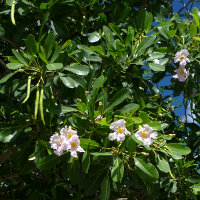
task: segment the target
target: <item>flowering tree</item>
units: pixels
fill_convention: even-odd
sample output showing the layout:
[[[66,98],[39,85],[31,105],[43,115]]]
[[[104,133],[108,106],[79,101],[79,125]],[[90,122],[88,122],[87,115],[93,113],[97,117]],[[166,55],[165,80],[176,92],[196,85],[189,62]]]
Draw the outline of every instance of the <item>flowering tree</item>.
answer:
[[[178,14],[173,14],[171,4],[162,0],[134,1],[64,0],[56,1],[0,0],[0,41],[1,47],[0,62],[1,66],[0,81],[0,193],[1,199],[100,199],[104,200],[116,199],[121,197],[140,200],[145,199],[198,199],[200,194],[199,161],[199,152],[200,138],[199,125],[200,121],[199,68],[200,57],[199,50],[200,12],[198,8],[194,8],[192,14],[186,13],[185,19],[181,20]],[[171,90],[174,97],[184,94],[183,103],[185,107],[186,120],[184,121],[174,114],[173,98],[161,95],[164,90]],[[171,76],[171,82],[162,87],[158,84],[167,76]],[[192,122],[187,121],[187,107],[190,106]]]

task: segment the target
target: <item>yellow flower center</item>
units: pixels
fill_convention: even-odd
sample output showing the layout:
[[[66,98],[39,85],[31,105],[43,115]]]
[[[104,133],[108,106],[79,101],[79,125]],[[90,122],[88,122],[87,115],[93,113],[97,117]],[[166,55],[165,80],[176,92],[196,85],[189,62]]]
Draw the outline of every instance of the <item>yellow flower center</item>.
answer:
[[[122,134],[124,131],[124,127],[123,129],[122,127],[118,129],[118,133]]]
[[[58,147],[59,145],[60,147],[63,140],[62,139],[58,139],[57,143]]]
[[[184,70],[180,70],[179,73],[180,75],[184,75],[185,74]]]
[[[180,58],[180,60],[184,60],[185,58],[185,56],[183,54]]]
[[[141,135],[143,138],[147,138],[147,134],[148,135],[146,131],[142,131],[141,134]]]
[[[67,135],[67,139],[70,139],[72,137],[72,133],[68,133]]]
[[[77,142],[75,141],[71,143],[71,147],[74,148],[78,147],[77,146]]]

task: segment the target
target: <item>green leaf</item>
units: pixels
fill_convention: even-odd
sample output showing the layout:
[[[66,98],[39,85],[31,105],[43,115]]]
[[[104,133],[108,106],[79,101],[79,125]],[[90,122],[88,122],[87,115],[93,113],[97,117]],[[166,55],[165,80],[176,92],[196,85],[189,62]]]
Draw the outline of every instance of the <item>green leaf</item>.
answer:
[[[129,136],[127,144],[127,149],[130,155],[131,154],[136,150],[136,143],[134,139],[133,140],[133,135]]]
[[[53,50],[53,48],[55,41],[55,37],[53,32],[50,32],[47,37],[45,41],[44,47],[47,57],[48,58],[51,54]]]
[[[0,37],[4,36],[5,34],[5,32],[1,25],[0,26]]]
[[[153,20],[153,16],[151,12],[146,12],[146,14],[144,24],[144,30],[146,34],[147,34],[150,29],[151,29],[151,25]]]
[[[82,50],[86,53],[90,55],[90,54],[94,54],[94,50],[93,52],[88,46],[84,45],[78,45],[77,47]]]
[[[115,157],[114,159],[113,157],[113,166],[111,172],[111,177],[114,182],[121,182],[122,179],[124,174],[124,167],[123,162],[119,157]]]
[[[111,23],[109,23],[109,27],[111,28],[113,32],[115,32],[118,37],[119,37],[122,42],[123,40],[123,39],[120,33],[120,32],[119,28],[115,25]]]
[[[3,130],[0,129],[0,142],[7,143],[11,141],[15,136],[17,133],[16,129],[12,127],[6,127],[8,128],[3,128]]]
[[[99,148],[100,147],[99,143],[96,142],[96,141],[88,139],[82,138],[80,140],[81,147],[84,149],[92,149]]]
[[[113,156],[113,154],[109,152],[95,152],[90,154],[93,154],[91,155],[98,156]]]
[[[157,160],[157,167],[162,171],[166,173],[168,173],[170,171],[170,167],[168,162],[161,156],[159,154],[155,154],[157,155],[156,158],[157,156],[156,162]]]
[[[124,106],[124,107],[120,109],[120,112],[126,113],[130,113],[131,112],[133,114],[138,110],[140,106],[139,105],[134,103],[131,103]]]
[[[107,109],[105,110],[108,111],[112,109],[116,106],[123,102],[125,99],[129,97],[129,91],[127,89],[123,89],[121,90],[115,94],[111,100]]]
[[[94,82],[92,89],[92,93],[93,93],[95,97],[96,95],[98,92],[98,91],[102,86],[104,82],[104,77],[102,74],[101,76],[97,78]]]
[[[88,151],[85,151],[82,158],[82,168],[84,173],[87,174],[90,166],[90,156]]]
[[[57,46],[54,51],[50,61],[50,63],[53,63],[55,60],[56,62],[56,60],[59,56],[61,49],[59,46]]]
[[[156,38],[156,36],[149,36],[145,38],[144,38],[140,44],[139,45],[137,49],[137,52],[136,52],[138,56],[142,55],[146,50],[146,49],[152,45],[152,43],[153,45]]]
[[[52,71],[56,70],[61,69],[63,68],[63,64],[61,63],[53,63],[51,64],[47,64],[46,66],[48,70]]]
[[[191,26],[190,27],[190,32],[189,30],[190,37],[195,37],[197,34],[197,27],[196,23],[192,22]]]
[[[12,49],[12,51],[13,53],[20,63],[22,63],[26,65],[28,64],[23,56],[14,49]]]
[[[147,124],[155,130],[160,130],[161,128],[161,123],[156,121],[154,122],[148,122]]]
[[[33,55],[36,55],[37,53],[37,43],[34,36],[31,34],[29,34],[25,41],[26,45],[27,48],[29,53]]]
[[[37,168],[44,170],[48,170],[53,168],[57,166],[55,165],[57,165],[63,160],[63,156],[62,158],[59,156],[54,155],[50,155],[48,156],[47,156],[39,160],[40,161],[36,164]]]
[[[10,69],[15,70],[20,68],[25,64],[19,63],[9,63],[5,65]]]
[[[18,71],[13,71],[15,72],[10,73],[2,78],[0,81],[0,85],[1,84],[5,82],[10,78],[15,75]]]
[[[135,32],[133,27],[131,26],[129,26],[128,29],[127,36],[125,40],[126,47],[127,46],[131,43],[129,42],[133,42],[134,38],[134,36]]]
[[[198,28],[199,26],[199,16],[197,14],[193,13],[192,15],[197,26]]]
[[[99,41],[101,37],[99,33],[96,31],[94,32],[89,34],[89,36],[88,40],[90,43],[94,43]]]
[[[76,84],[72,78],[68,76],[61,76],[60,78],[64,85],[69,88],[73,88],[77,87]]]
[[[110,185],[109,176],[106,175],[103,180],[101,184],[100,197],[101,200],[109,200],[110,192]]]
[[[132,117],[131,119],[134,123],[139,124],[143,122],[143,120],[139,117]]]
[[[57,106],[53,105],[52,107],[52,105],[48,107],[48,111],[51,113],[57,114],[58,115],[62,113],[63,114],[71,112],[77,112],[77,109],[73,108],[74,107],[62,106]]]
[[[64,70],[66,70],[74,73],[78,75],[87,75],[89,72],[90,71],[88,66],[86,65],[80,65],[76,63],[74,63],[69,66],[64,67]]]
[[[113,38],[112,32],[107,26],[103,26],[103,31],[105,35],[105,38],[108,49],[113,49],[114,50],[115,49],[113,45],[114,41],[114,36]]]
[[[191,149],[183,144],[179,143],[170,143],[166,145],[171,151],[177,153],[181,155],[186,155],[190,153],[191,151]]]
[[[165,71],[165,66],[159,64],[153,63],[149,63],[148,65],[152,70],[157,71]]]
[[[145,162],[143,159],[139,158],[134,158],[136,168],[136,172],[140,177],[146,181],[150,182],[155,181],[159,178],[159,174],[155,167],[149,162]]]

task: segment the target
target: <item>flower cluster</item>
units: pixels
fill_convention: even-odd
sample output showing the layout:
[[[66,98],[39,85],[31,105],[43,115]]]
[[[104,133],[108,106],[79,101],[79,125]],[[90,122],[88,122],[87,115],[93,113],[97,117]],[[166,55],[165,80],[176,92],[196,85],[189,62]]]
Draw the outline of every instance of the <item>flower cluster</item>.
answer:
[[[121,120],[116,121],[112,123],[111,122],[110,129],[114,131],[114,133],[110,133],[108,136],[111,141],[116,140],[120,142],[121,142],[125,140],[125,135],[130,135],[131,133],[127,130],[125,126],[126,122],[124,119],[119,119]]]
[[[142,141],[144,145],[149,146],[153,143],[153,139],[156,139],[158,134],[156,133],[158,132],[153,132],[153,129],[148,125],[146,124],[138,130],[135,134],[136,138],[141,141]]]
[[[178,78],[180,82],[184,82],[188,77],[189,75],[189,71],[186,70],[185,67],[188,62],[190,62],[189,58],[187,57],[189,54],[189,52],[185,49],[184,49],[180,51],[175,54],[175,58],[174,61],[175,63],[179,62],[179,66],[180,65],[178,69],[173,72],[176,72],[176,75],[173,76],[173,78]]]
[[[69,129],[66,125],[65,127],[61,129],[60,134],[57,133],[52,135],[50,138],[50,140],[51,148],[54,149],[54,153],[59,156],[61,156],[62,155],[64,151],[70,151],[71,155],[71,156],[75,157],[79,157],[77,155],[77,151],[80,152],[84,152],[84,151],[80,146],[80,140],[77,134],[77,131],[74,130],[69,127]]]

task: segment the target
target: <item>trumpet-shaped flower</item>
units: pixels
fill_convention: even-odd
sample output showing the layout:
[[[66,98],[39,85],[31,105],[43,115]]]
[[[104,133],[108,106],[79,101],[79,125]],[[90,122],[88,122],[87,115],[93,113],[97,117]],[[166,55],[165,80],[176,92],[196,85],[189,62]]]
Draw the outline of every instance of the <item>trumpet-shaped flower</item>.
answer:
[[[149,146],[153,143],[153,139],[156,139],[158,134],[156,133],[158,132],[153,132],[153,130],[149,125],[145,124],[142,129],[141,127],[135,134],[136,138],[141,141],[142,141],[144,145]]]
[[[77,135],[73,135],[69,142],[69,150],[71,154],[71,156],[75,157],[79,157],[77,155],[77,151],[80,152],[85,152],[80,146],[80,140]]]
[[[67,128],[67,126],[66,125],[65,127],[61,129],[60,134],[66,138],[66,140],[70,140],[73,135],[77,135],[77,131],[76,131],[70,128],[72,127]]]
[[[130,135],[131,133],[127,130],[125,126],[126,122],[124,119],[121,119],[115,122],[111,123],[110,128],[112,130],[114,130],[114,133],[110,133],[109,136],[108,136],[111,141],[115,140],[115,139],[120,142],[124,141],[125,139],[125,135]]]
[[[188,77],[189,75],[189,71],[186,70],[184,66],[178,66],[180,67],[176,70],[174,72],[178,73],[172,77],[174,78],[178,78],[180,82],[184,82]]]
[[[59,156],[60,156],[62,155],[64,150],[66,150],[66,146],[64,145],[65,139],[63,136],[58,135],[58,133],[54,134],[50,137],[51,148],[54,149],[54,153]]]
[[[187,57],[189,54],[188,50],[184,49],[180,51],[175,54],[174,62],[176,63],[179,62],[181,66],[184,66],[188,63],[186,62],[190,62],[190,61]]]
[[[77,151],[81,152],[85,152],[84,151],[80,146],[80,140],[77,134],[77,131],[76,131],[70,128],[72,127],[67,128],[67,126],[61,129],[60,134],[60,136],[58,133],[54,134],[50,137],[50,140],[51,148],[54,149],[54,153],[59,156],[61,156],[62,155],[64,151],[69,151],[73,157],[77,157]]]

